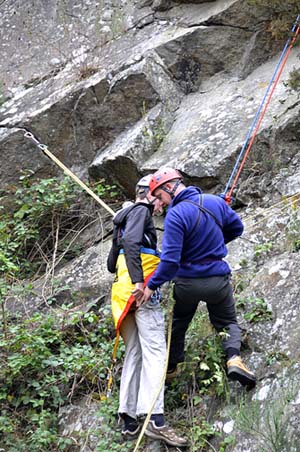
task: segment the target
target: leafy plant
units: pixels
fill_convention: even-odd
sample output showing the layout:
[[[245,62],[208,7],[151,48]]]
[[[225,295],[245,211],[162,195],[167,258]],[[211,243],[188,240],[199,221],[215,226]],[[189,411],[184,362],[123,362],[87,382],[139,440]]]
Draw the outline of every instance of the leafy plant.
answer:
[[[241,298],[241,297],[237,299],[236,306],[240,308],[246,309],[248,311],[243,314],[245,319],[246,320],[253,323],[270,320],[272,319],[272,313],[264,299],[257,297]]]
[[[225,437],[223,441],[220,443],[219,448],[219,452],[226,452],[228,446],[232,446],[234,445],[236,441],[234,436],[232,435],[228,435],[230,436]]]
[[[104,179],[102,179],[90,185],[93,189],[93,190],[99,197],[104,198],[108,201],[119,200],[123,198],[121,195],[120,189],[117,185],[113,184],[113,185],[106,184]]]
[[[35,272],[42,274],[48,266],[53,265],[53,259],[68,259],[77,255],[81,249],[76,239],[80,233],[87,225],[95,220],[96,216],[93,200],[84,193],[80,187],[67,177],[62,180],[53,178],[31,181],[31,172],[26,172],[20,178],[20,187],[15,191],[14,196],[15,203],[12,211],[0,211],[0,278],[10,281],[15,278],[31,277]],[[98,195],[109,200],[116,198],[119,194],[116,186],[106,185],[102,179],[93,187]]]
[[[294,69],[289,73],[289,77],[287,83],[288,87],[292,90],[296,91],[300,91],[300,71],[296,69]]]
[[[273,246],[272,242],[266,242],[264,243],[255,245],[254,249],[254,253],[255,257],[259,257],[263,255],[268,253],[272,248]]]
[[[116,429],[116,414],[118,411],[118,393],[113,393],[111,398],[102,401],[100,409],[98,414],[101,420],[101,433],[99,430],[99,439],[97,445],[97,451],[102,452],[113,452],[121,451],[128,452],[132,450],[132,443],[123,441],[120,429]]]
[[[107,370],[111,361],[113,342],[113,324],[105,306],[98,314],[91,312],[86,313],[72,312],[61,315],[37,314],[33,317],[20,323],[7,325],[7,335],[0,334],[1,359],[0,378],[1,382],[0,393],[0,418],[0,444],[10,450],[31,452],[56,451],[63,450],[68,444],[67,438],[60,438],[58,434],[58,410],[60,406],[84,391],[105,393]],[[118,358],[124,353],[122,344],[118,350]]]
[[[274,364],[276,362],[283,362],[287,363],[289,360],[288,356],[283,352],[274,350],[275,351],[268,353],[266,359],[267,364],[270,365]]]
[[[193,424],[190,430],[189,436],[190,440],[190,452],[200,452],[206,450],[208,446],[212,446],[209,442],[209,438],[216,435],[216,431],[214,427],[204,420],[199,420],[199,418],[194,418],[192,421]]]
[[[43,264],[43,270],[46,263],[44,258],[51,255],[55,244],[55,239],[59,240],[66,235],[71,227],[78,219],[78,208],[72,207],[78,200],[81,190],[67,178],[60,182],[55,179],[46,179],[33,183],[30,179],[30,173],[25,173],[20,179],[21,186],[16,191],[14,195],[15,207],[13,211],[0,214],[0,271],[7,276],[14,276],[20,278],[30,275]]]

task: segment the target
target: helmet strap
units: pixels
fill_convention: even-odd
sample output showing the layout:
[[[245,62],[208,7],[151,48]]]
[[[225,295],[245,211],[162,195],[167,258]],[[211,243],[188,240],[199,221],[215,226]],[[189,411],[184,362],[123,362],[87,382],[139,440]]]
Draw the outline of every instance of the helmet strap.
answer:
[[[179,185],[181,184],[182,180],[180,179],[178,179],[171,190],[170,190],[163,185],[161,187],[157,187],[164,191],[170,195],[171,199],[173,199],[175,195],[174,195]]]

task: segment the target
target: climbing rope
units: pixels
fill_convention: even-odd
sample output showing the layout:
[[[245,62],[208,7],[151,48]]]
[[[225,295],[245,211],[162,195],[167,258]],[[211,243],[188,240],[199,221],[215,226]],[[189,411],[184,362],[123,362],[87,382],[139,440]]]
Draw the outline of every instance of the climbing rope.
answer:
[[[105,400],[111,396],[113,379],[113,371],[116,361],[117,352],[120,336],[119,330],[116,335],[115,341],[112,354],[111,364],[108,370],[107,380],[107,384],[106,395],[101,397],[101,400]]]
[[[22,130],[25,130],[24,137],[32,140],[34,144],[36,144],[38,148],[60,167],[64,172],[66,174],[69,176],[79,185],[91,196],[103,207],[112,215],[114,216],[115,212],[103,201],[85,184],[72,172],[56,157],[50,152],[48,148],[45,144],[41,144],[33,134],[25,129]]]
[[[103,201],[85,184],[68,168],[54,155],[51,153],[46,145],[41,143],[34,135],[34,134],[27,129],[22,127],[9,127],[0,125],[1,128],[5,128],[10,129],[10,128],[19,130],[24,131],[24,137],[29,139],[46,155],[57,165],[63,170],[63,172],[69,176],[79,185],[91,196],[114,217],[115,212]]]
[[[272,212],[275,208],[283,204],[286,206],[292,205],[294,201],[296,204],[299,199],[300,193],[297,192],[292,195],[288,196],[284,196],[282,200],[264,209],[264,213],[268,212]],[[255,218],[256,216],[257,218],[258,213],[256,212],[255,214],[251,215],[247,215],[246,220],[250,220]]]
[[[265,93],[250,127],[239,155],[237,159],[222,196],[229,205],[233,191],[236,185],[260,126],[286,63],[300,30],[300,15],[298,15],[292,29],[293,37],[288,38]],[[28,129],[20,127],[12,127],[25,132],[24,137],[29,139],[46,155],[91,196],[114,217],[115,212],[103,201],[85,184],[73,173],[56,157],[51,153],[46,145],[41,143]],[[161,380],[153,401],[144,422],[133,452],[137,451],[140,445],[149,421],[156,402],[163,387],[166,377],[171,340],[172,328],[173,303],[169,312],[167,342],[167,348],[166,359]],[[110,397],[113,378],[113,368],[116,361],[116,357],[119,340],[119,334],[116,338],[112,355],[112,363],[108,373],[107,396]],[[293,200],[288,205],[298,202],[299,198]],[[0,125],[0,127],[11,128],[4,126]],[[283,203],[283,201],[277,204]]]
[[[247,232],[249,232],[257,228],[257,226],[269,219],[274,219],[274,209],[279,207],[278,212],[277,210],[277,215],[285,210],[290,207],[295,209],[300,200],[300,193],[296,193],[278,203],[273,205],[268,208],[262,213],[263,217],[260,221],[255,221],[255,224],[247,228]],[[256,213],[256,214],[249,216],[245,217],[247,222],[257,217],[261,213]]]
[[[295,42],[300,30],[300,13],[296,19],[291,31],[294,34],[293,37],[289,37],[285,45],[265,93],[251,125],[239,155],[237,159],[222,196],[228,204],[231,202],[232,194],[251,148],[260,126],[280,77],[289,55]],[[242,161],[239,167],[238,166],[242,158]]]

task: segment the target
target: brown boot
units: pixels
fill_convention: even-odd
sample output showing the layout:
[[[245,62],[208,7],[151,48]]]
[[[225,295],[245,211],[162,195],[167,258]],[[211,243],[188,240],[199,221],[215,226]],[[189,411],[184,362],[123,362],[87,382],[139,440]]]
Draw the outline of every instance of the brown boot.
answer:
[[[172,427],[166,425],[159,427],[156,426],[155,421],[150,420],[145,431],[145,435],[153,439],[160,440],[171,446],[178,447],[184,447],[188,445],[188,441],[185,438],[178,436]]]
[[[167,370],[166,377],[166,381],[169,382],[178,376],[179,372],[178,367],[178,365],[176,365],[170,369]]]
[[[242,360],[240,356],[235,356],[227,361],[227,372],[229,380],[239,381],[243,386],[247,386],[251,388],[254,388],[256,384],[256,378],[254,374],[246,367]]]

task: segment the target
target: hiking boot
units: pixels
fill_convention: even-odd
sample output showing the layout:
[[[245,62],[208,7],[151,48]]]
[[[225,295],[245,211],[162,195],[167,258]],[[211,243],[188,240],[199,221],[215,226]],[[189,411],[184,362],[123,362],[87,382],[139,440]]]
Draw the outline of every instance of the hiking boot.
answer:
[[[247,386],[251,388],[254,388],[256,383],[256,378],[254,374],[244,365],[240,356],[235,356],[233,357],[227,361],[227,370],[228,378],[231,380],[235,381],[239,381],[243,386]]]
[[[168,366],[168,369],[166,375],[166,381],[170,381],[177,377],[180,373],[179,367],[178,364],[175,364]]]
[[[124,424],[124,426],[121,432],[122,436],[127,439],[133,439],[137,438],[138,435],[140,430],[140,426],[137,420],[128,416],[127,415]]]
[[[168,382],[172,380],[177,377],[179,373],[178,366],[176,365],[170,369],[167,370],[166,377],[166,381]]]
[[[175,433],[174,429],[166,425],[159,427],[156,426],[155,422],[150,420],[145,431],[145,435],[153,439],[160,440],[171,446],[178,447],[184,447],[188,445],[188,441],[184,438],[179,436]]]

